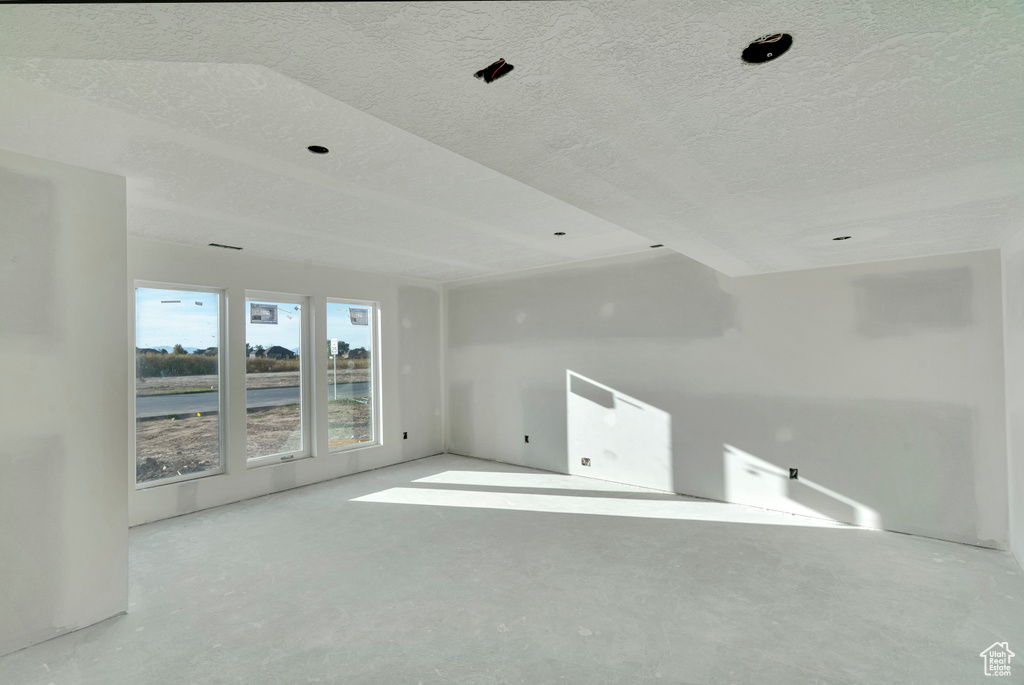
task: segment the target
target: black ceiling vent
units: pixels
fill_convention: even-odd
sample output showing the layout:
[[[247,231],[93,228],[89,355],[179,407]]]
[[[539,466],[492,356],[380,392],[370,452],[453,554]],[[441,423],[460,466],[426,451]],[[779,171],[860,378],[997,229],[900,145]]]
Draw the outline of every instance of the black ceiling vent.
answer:
[[[310,145],[307,149],[311,152],[315,154],[327,154],[329,151],[329,149],[325,147],[317,145]]]
[[[742,59],[749,63],[762,63],[773,60],[785,53],[791,46],[793,41],[791,35],[783,33],[762,36],[750,44],[742,53]]]
[[[831,240],[835,241],[842,241],[850,239],[853,236],[839,236],[841,237],[836,237]]]
[[[509,64],[502,58],[474,74],[475,78],[483,79],[487,84],[505,75],[514,69],[513,65]]]

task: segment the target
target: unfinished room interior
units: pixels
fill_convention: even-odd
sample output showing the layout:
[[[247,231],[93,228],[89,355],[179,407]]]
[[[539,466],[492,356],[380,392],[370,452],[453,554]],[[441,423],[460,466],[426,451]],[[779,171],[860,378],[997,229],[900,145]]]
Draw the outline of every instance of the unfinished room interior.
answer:
[[[0,683],[13,685],[218,683],[815,685],[1024,682],[1024,4],[1018,0],[663,0],[560,2],[0,4],[0,360]]]

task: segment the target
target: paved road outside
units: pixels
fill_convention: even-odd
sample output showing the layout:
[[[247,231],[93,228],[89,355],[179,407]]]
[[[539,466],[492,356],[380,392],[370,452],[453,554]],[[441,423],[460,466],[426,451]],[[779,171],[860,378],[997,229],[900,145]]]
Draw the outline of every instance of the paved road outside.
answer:
[[[140,396],[136,398],[136,418],[144,418],[168,415],[211,412],[219,410],[219,392],[205,392],[203,393],[156,395]],[[267,407],[298,403],[300,395],[300,386],[277,387],[249,389],[246,393],[247,408],[260,407]],[[337,385],[337,398],[369,397],[369,382],[356,382]],[[328,398],[335,399],[334,386],[328,385]]]

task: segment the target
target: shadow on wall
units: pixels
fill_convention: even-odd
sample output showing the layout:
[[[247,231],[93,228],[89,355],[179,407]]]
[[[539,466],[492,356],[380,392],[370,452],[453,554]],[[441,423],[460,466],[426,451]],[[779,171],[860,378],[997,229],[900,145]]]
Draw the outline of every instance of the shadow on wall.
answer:
[[[3,335],[10,339],[20,338],[33,340],[33,347],[38,350],[41,346],[60,345],[62,333],[57,325],[60,301],[55,292],[56,257],[59,253],[60,226],[54,213],[58,204],[53,181],[20,174],[0,168],[0,232],[4,237],[4,248],[0,260],[6,273],[4,280],[4,320],[19,322],[17,326],[8,326]],[[49,306],[39,307],[37,302],[48,302]]]
[[[531,436],[531,444],[522,444],[522,465],[541,469],[562,471],[564,450],[567,443],[566,424],[554,417],[560,416],[565,406],[564,389],[559,384],[527,384],[521,391],[522,401],[520,425],[526,426],[545,427]]]
[[[863,504],[811,481],[790,479],[788,470],[758,458],[727,443],[724,447],[725,500],[796,514],[822,517],[834,521],[850,523],[869,528],[883,528],[883,523],[877,511]]]
[[[637,398],[567,368],[563,387],[557,389],[532,385],[522,389],[524,401],[522,420],[511,420],[512,425],[551,426],[527,444],[510,435],[521,447],[497,452],[486,432],[487,456],[514,463],[681,494],[816,515],[848,523],[997,547],[991,535],[979,535],[977,511],[985,505],[976,489],[975,412],[969,407],[940,402],[797,398],[739,395],[695,395],[664,385]],[[476,454],[479,446],[473,442],[472,425],[506,425],[509,416],[498,416],[493,394],[482,393],[476,398],[471,382],[450,386],[451,408],[474,421],[453,424],[453,443],[462,454]],[[791,466],[800,469],[800,481],[780,487],[779,479]],[[741,464],[760,474],[758,478],[737,466],[740,452],[747,455]],[[732,456],[723,461],[723,445],[733,446]],[[565,421],[558,416],[564,406]]]
[[[437,361],[440,357],[440,339],[435,333],[440,327],[441,296],[439,292],[431,288],[424,287],[400,286],[398,290],[398,301],[397,314],[401,328],[398,363],[404,380],[407,376],[437,371]]]
[[[856,295],[857,331],[866,337],[902,336],[919,333],[923,330],[950,330],[964,327],[973,323],[973,284],[971,270],[966,267],[862,278],[855,283]]]
[[[974,475],[974,414],[970,408],[944,403],[840,399],[832,400],[794,399],[771,397],[698,396],[666,399],[673,416],[675,492],[760,506],[761,488],[776,493],[778,485],[765,475],[759,487],[728,480],[741,473],[723,467],[723,445],[737,446],[764,468],[786,469],[798,468],[803,484],[812,483],[845,498],[845,502],[814,488],[794,489],[787,498],[838,520],[857,524],[860,510],[853,503],[876,512],[886,529],[983,544],[976,531],[978,501]]]
[[[473,428],[481,420],[476,412],[477,404],[473,395],[473,383],[466,381],[447,384],[448,402],[448,412],[450,417],[458,417],[459,421],[449,421],[448,451],[457,454],[472,454],[475,448],[473,437]]]
[[[62,555],[69,544],[66,528],[71,514],[66,508],[68,484],[67,446],[62,436],[54,434],[6,440],[0,448],[0,538],[4,543],[0,571],[5,590],[0,599],[0,655],[77,627],[66,628],[50,620],[60,621],[62,613],[72,613],[65,589],[73,585],[73,580],[63,576],[70,572]],[[14,569],[27,570],[15,574]]]
[[[441,296],[438,291],[428,287],[399,286],[396,311],[400,327],[397,360],[385,359],[386,364],[398,363],[400,395],[410,401],[395,405],[399,408],[416,408],[416,416],[396,415],[397,425],[384,427],[390,435],[401,437],[403,431],[412,431],[427,441],[440,443],[441,431],[440,427],[441,411],[438,399],[442,390],[439,363],[441,358],[440,335]],[[387,313],[381,311],[380,315],[383,320]]]
[[[661,409],[567,369],[566,376],[567,473],[597,479],[674,493],[671,415]],[[808,479],[790,480],[788,471],[726,443],[723,462],[723,500],[777,511],[816,517],[872,528],[882,528],[882,519],[875,509]]]
[[[567,369],[566,378],[567,473],[669,492],[673,492],[671,416],[663,410]]]
[[[735,304],[733,298],[719,287],[714,271],[705,267],[693,268],[694,262],[680,255],[668,255],[637,264],[601,265],[599,280],[593,277],[593,267],[581,266],[572,270],[537,274],[529,278],[451,288],[449,292],[449,311],[472,314],[453,317],[447,338],[452,348],[485,344],[508,344],[629,337],[632,331],[642,331],[645,338],[672,338],[679,341],[720,337],[727,330],[735,326]],[[666,294],[659,284],[672,283],[674,292]],[[572,302],[572,315],[567,315],[565,302]]]

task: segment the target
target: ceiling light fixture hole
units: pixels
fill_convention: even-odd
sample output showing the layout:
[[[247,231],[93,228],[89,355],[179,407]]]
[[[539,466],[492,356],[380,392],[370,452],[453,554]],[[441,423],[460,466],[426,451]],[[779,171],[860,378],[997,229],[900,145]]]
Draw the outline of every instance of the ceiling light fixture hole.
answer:
[[[490,83],[496,79],[505,75],[514,69],[513,65],[506,62],[503,57],[473,75],[477,78],[481,79],[486,83]]]
[[[323,146],[316,145],[312,145],[307,148],[311,153],[317,154],[327,154],[329,151],[329,149]]]
[[[832,239],[835,241],[841,241],[850,239],[853,236],[839,236],[841,237],[836,237]]]
[[[769,34],[760,37],[751,43],[743,50],[742,57],[743,61],[750,63],[763,63],[776,59],[789,50],[793,42],[792,35],[783,33]]]
[[[563,236],[567,234],[564,232],[555,232],[554,235],[557,236]]]

